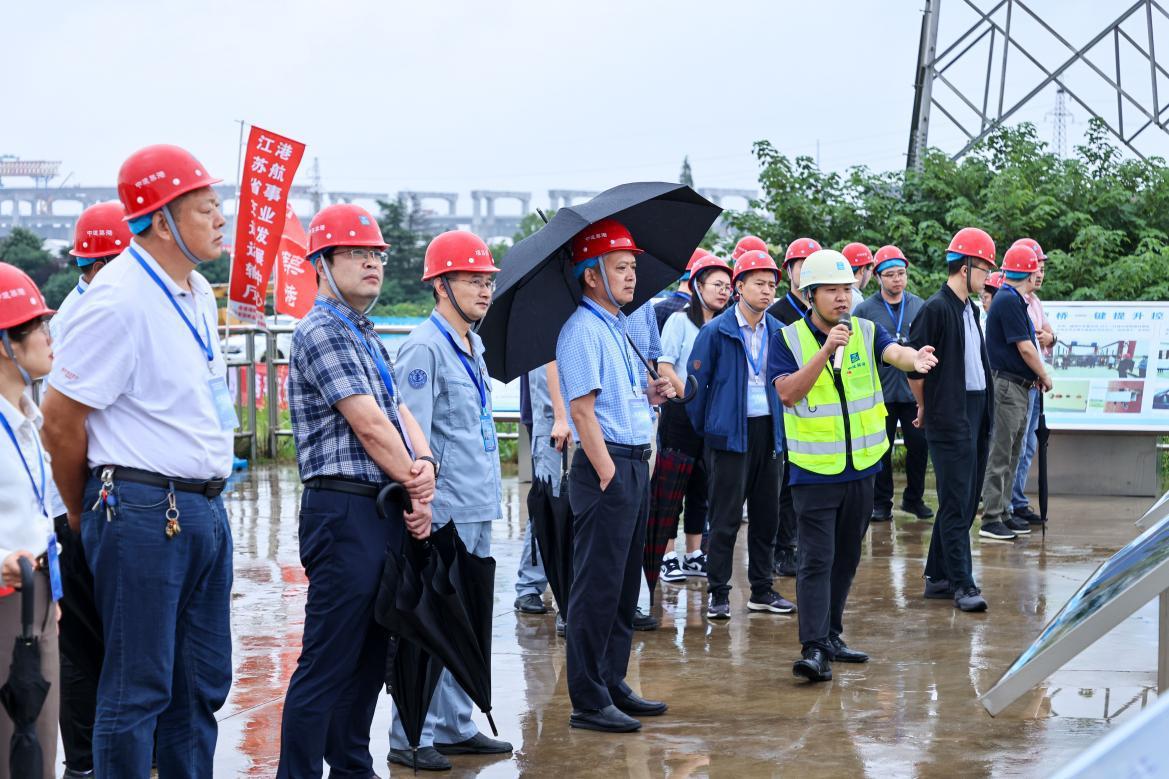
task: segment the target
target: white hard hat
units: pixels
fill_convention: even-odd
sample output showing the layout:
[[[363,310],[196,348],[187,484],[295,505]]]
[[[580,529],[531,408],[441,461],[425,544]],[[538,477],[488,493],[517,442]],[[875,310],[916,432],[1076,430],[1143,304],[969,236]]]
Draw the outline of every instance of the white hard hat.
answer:
[[[852,285],[855,281],[853,270],[847,258],[839,251],[821,249],[809,255],[805,260],[800,275],[800,291],[804,291],[810,287],[821,285]]]

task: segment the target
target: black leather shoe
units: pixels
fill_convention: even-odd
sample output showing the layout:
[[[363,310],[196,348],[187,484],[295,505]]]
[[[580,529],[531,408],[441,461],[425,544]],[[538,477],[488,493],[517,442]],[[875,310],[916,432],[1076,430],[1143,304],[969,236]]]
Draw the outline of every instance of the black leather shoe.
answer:
[[[490,754],[510,754],[513,750],[512,744],[507,742],[490,738],[481,732],[477,732],[473,737],[454,744],[435,743],[434,747],[441,755]]]
[[[886,508],[874,508],[871,515],[871,522],[884,522],[893,520],[891,507]]]
[[[797,574],[797,564],[796,553],[794,549],[780,549],[775,552],[775,557],[773,570],[776,575],[784,577],[795,577]]]
[[[804,650],[802,658],[793,664],[793,675],[814,682],[828,681],[832,679],[831,663],[826,653],[818,648],[810,648]]]
[[[912,514],[920,519],[928,519],[934,517],[934,511],[921,500],[911,503],[902,501],[901,506],[901,510]]]
[[[401,765],[417,770],[430,771],[444,771],[451,770],[452,764],[433,747],[425,746],[418,749],[416,755],[416,763],[414,751],[410,749],[391,749],[387,759],[389,763]]]
[[[660,625],[659,621],[650,614],[643,612],[639,607],[635,613],[632,626],[635,631],[650,631],[657,630]]]
[[[557,613],[555,624],[555,631],[557,636],[563,638],[566,636],[566,622],[562,613]]]
[[[870,659],[868,654],[862,651],[850,649],[840,637],[834,637],[830,639],[833,652],[833,660],[837,662],[854,663],[866,663]]]
[[[602,709],[596,710],[574,710],[570,716],[570,726],[574,728],[617,733],[632,732],[640,730],[642,724],[637,720],[623,713],[613,704]]]
[[[645,699],[632,692],[624,696],[613,696],[613,703],[620,710],[626,714],[640,716],[660,716],[668,711],[668,705],[664,702]]]
[[[530,593],[516,598],[514,605],[517,611],[526,614],[545,614],[548,610],[540,596]]]

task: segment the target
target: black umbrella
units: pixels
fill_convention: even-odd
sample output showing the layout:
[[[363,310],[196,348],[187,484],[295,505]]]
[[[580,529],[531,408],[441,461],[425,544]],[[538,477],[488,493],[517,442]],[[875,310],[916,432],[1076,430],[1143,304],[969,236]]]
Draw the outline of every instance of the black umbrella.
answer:
[[[551,482],[535,478],[529,491],[527,501],[528,513],[532,526],[533,537],[539,548],[545,574],[562,618],[567,619],[568,601],[573,579],[573,514],[569,504],[567,476],[568,462],[568,445],[566,441],[562,454],[562,470],[558,494],[554,495]]]
[[[21,634],[16,638],[8,679],[0,690],[0,702],[14,723],[14,731],[11,738],[8,775],[14,777],[34,777],[43,774],[43,757],[36,733],[36,722],[50,688],[50,684],[41,673],[41,659],[39,643],[33,632],[35,617],[35,589],[33,567],[28,558],[20,557],[19,562],[21,573]]]
[[[1050,431],[1046,422],[1044,408],[1044,395],[1041,389],[1039,399],[1039,413],[1037,428],[1038,471],[1037,475],[1038,487],[1038,498],[1040,511],[1042,535],[1045,539],[1048,517],[1049,487],[1048,480],[1048,464],[1047,460]]]
[[[416,769],[416,755],[428,710],[443,669],[440,662],[419,645],[401,635],[403,628],[397,603],[407,609],[417,604],[423,588],[422,576],[430,557],[429,544],[409,539],[398,555],[388,549],[375,608],[375,619],[391,633],[387,654],[385,681],[387,692],[393,697],[403,729],[414,752]],[[389,520],[398,514],[410,511],[410,500],[401,484],[393,483],[383,489],[377,500],[378,510],[383,519]]]
[[[684,499],[687,486],[695,465],[695,459],[677,449],[667,448],[658,452],[651,481],[651,503],[643,555],[643,569],[650,596],[650,603],[652,608],[655,590],[660,577],[660,569],[666,546],[669,540],[676,537],[680,510]]]
[[[625,310],[633,311],[679,278],[694,251],[722,210],[687,186],[673,183],[648,182],[625,184],[609,189],[583,204],[561,208],[541,230],[516,244],[504,258],[493,303],[479,331],[486,344],[485,358],[490,375],[506,383],[533,368],[555,360],[555,349],[560,329],[579,304],[581,293],[570,263],[570,240],[588,225],[610,216],[625,225],[644,254],[638,256],[638,283],[633,301]]]

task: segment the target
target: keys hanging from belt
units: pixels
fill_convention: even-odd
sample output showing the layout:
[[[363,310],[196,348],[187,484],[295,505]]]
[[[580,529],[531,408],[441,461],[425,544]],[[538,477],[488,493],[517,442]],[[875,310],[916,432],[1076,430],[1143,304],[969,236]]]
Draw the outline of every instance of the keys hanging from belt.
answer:
[[[178,520],[180,515],[177,505],[174,489],[172,485],[167,495],[168,505],[166,512],[166,522],[165,533],[168,539],[172,539],[181,532],[181,527]]]
[[[113,491],[113,482],[112,480],[114,468],[108,466],[101,472],[101,488],[97,500],[90,510],[96,511],[100,507],[105,506],[107,522],[111,522],[116,513],[117,498]]]

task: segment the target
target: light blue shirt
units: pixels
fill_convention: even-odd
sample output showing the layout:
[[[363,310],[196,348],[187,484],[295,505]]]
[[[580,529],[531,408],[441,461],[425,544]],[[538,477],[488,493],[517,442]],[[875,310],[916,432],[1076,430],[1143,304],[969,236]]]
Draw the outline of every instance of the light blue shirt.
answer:
[[[640,351],[648,360],[655,361],[659,359],[662,353],[662,343],[652,300],[644,304],[633,312],[627,319],[627,326],[629,336]],[[648,373],[641,369],[640,376],[643,390],[648,387]]]
[[[570,408],[571,401],[597,391],[594,412],[605,440],[617,444],[632,445],[649,444],[649,437],[642,439],[635,433],[633,384],[643,388],[647,386],[646,370],[624,340],[627,332],[632,332],[637,328],[632,323],[635,317],[645,321],[640,308],[631,318],[619,311],[615,316],[586,298],[581,303],[562,328],[558,340],[556,352],[561,392],[566,406]],[[652,340],[644,330],[633,338],[646,337],[645,350],[651,349]],[[581,440],[569,413],[569,424],[575,441]],[[649,402],[642,391],[639,400],[649,414]],[[649,307],[650,329],[656,334],[656,322]],[[660,339],[656,350],[660,354]]]
[[[658,362],[671,365],[681,382],[685,383],[688,374],[687,368],[691,351],[700,330],[690,320],[686,311],[678,311],[669,316],[661,334],[661,355]]]
[[[542,365],[530,371],[528,375],[530,399],[532,412],[532,434],[533,438],[550,436],[554,421],[554,411],[547,381],[547,365]]]
[[[767,387],[765,379],[767,360],[767,342],[766,315],[760,318],[759,322],[753,327],[747,322],[740,307],[736,305],[734,310],[743,343],[749,352],[745,359],[747,376],[746,382],[748,417],[770,416],[770,408],[767,402]],[[753,366],[752,361],[757,355],[758,359]]]
[[[486,413],[491,414],[491,383],[483,357],[483,342],[473,330],[469,335],[474,353],[466,352],[463,341],[449,323],[435,310],[432,316],[416,327],[403,342],[394,361],[401,399],[418,423],[441,469],[432,505],[434,522],[438,527],[452,520],[459,524],[494,520],[502,517],[501,504],[502,492],[498,443],[494,451],[485,451],[480,425],[481,406],[479,392],[461,361],[439,327],[444,327],[482,378],[486,395]]]
[[[983,391],[987,390],[985,373],[981,359],[981,345],[982,341],[973,312],[973,304],[968,300],[963,309],[963,319],[965,334],[964,362],[965,366],[965,382],[967,391]]]

